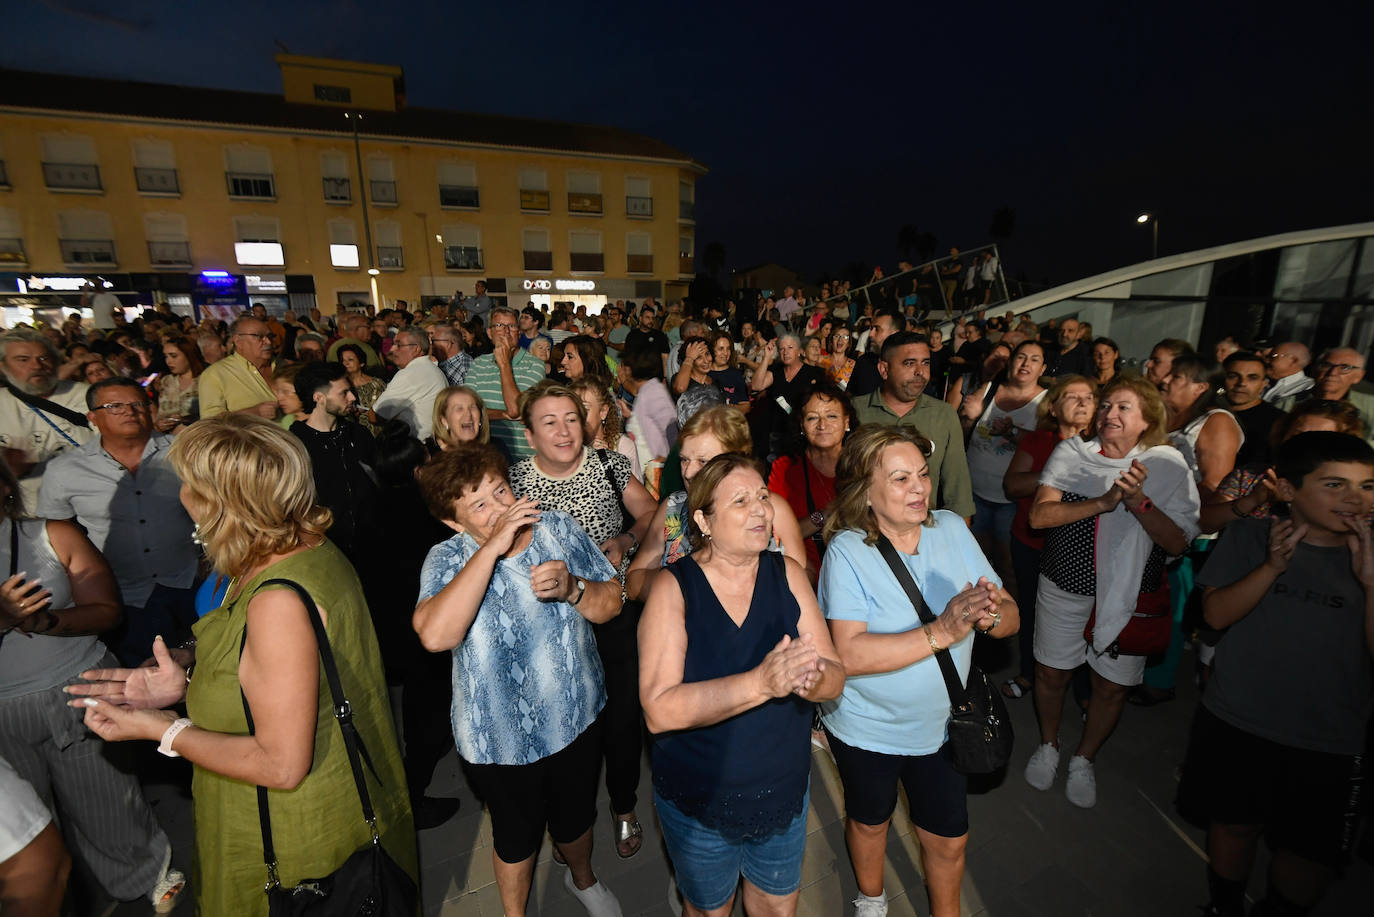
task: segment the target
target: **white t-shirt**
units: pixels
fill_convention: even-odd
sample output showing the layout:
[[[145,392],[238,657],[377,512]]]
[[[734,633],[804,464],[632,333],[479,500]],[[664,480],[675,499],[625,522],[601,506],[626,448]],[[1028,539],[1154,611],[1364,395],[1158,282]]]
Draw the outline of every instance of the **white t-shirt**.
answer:
[[[1039,406],[1047,392],[1040,390],[1031,400],[1021,407],[1009,412],[996,405],[995,398],[988,404],[974,427],[967,446],[967,458],[974,494],[981,499],[993,503],[1010,503],[1003,488],[1003,478],[1014,454],[1020,437],[1036,428]],[[986,385],[982,392],[986,399],[987,390]]]
[[[93,322],[95,329],[108,330],[116,327],[113,316],[115,309],[122,309],[122,303],[117,296],[108,291],[102,291],[97,293],[90,299],[90,305],[93,312]]]

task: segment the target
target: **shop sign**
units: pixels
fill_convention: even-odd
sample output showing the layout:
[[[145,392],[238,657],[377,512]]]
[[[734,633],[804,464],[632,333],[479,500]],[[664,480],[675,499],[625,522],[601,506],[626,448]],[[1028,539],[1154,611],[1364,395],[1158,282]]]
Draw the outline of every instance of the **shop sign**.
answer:
[[[581,291],[587,292],[594,291],[596,287],[595,281],[582,279],[553,279],[538,278],[523,280],[522,284],[524,291],[539,292],[548,292],[552,290],[568,292]]]
[[[287,284],[285,275],[266,274],[262,275],[244,274],[245,290],[250,293],[274,293],[283,294],[287,293]]]
[[[43,277],[31,276],[26,280],[18,279],[19,293],[46,291],[75,292],[83,290],[88,286],[95,286],[93,282],[84,277]],[[112,289],[115,284],[100,277],[100,284],[105,289]]]

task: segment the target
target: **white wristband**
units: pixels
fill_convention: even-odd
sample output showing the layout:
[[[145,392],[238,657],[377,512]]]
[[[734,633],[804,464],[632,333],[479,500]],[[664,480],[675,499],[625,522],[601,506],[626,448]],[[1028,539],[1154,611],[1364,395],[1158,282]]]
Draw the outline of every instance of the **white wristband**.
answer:
[[[175,752],[171,747],[174,740],[182,731],[195,724],[188,718],[179,718],[169,725],[163,734],[157,750],[162,754],[169,757],[180,757],[179,753]]]

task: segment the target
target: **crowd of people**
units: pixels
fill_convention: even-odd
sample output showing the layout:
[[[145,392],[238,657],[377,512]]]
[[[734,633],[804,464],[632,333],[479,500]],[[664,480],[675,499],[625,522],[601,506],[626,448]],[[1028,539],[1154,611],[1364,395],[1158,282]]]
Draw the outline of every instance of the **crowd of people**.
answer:
[[[1094,807],[1098,761],[1126,706],[1172,702],[1185,643],[1196,640],[1203,689],[1180,782],[1179,811],[1208,828],[1208,914],[1238,917],[1261,834],[1274,846],[1268,893],[1251,914],[1304,914],[1350,854],[1359,763],[1367,747],[1374,640],[1374,397],[1363,393],[1364,356],[1339,346],[1313,360],[1304,343],[1224,340],[1209,354],[1178,338],[1159,341],[1139,374],[1122,366],[1120,346],[1072,316],[1039,323],[1009,314],[929,326],[918,277],[907,294],[851,302],[842,288],[809,300],[791,288],[748,305],[612,302],[594,316],[583,307],[514,308],[485,292],[428,309],[271,316],[259,305],[226,323],[152,310],[109,328],[21,326],[0,334],[0,480],[9,568],[0,599],[0,907],[55,914],[74,858],[111,901],[145,897],[166,914],[188,888],[205,914],[267,914],[264,883],[306,888],[378,842],[402,875],[416,879],[416,832],[448,820],[458,801],[426,795],[437,762],[453,748],[491,819],[495,878],[506,914],[525,914],[536,857],[548,833],[568,891],[593,916],[620,914],[617,897],[590,866],[598,787],[604,778],[617,856],[633,858],[647,841],[639,781],[647,744],[653,806],[685,914],[712,915],[796,913],[805,840],[812,747],[826,748],[840,773],[858,917],[883,915],[886,830],[905,787],[933,915],[957,916],[968,836],[967,778],[945,753],[951,712],[941,659],[968,680],[976,649],[1013,636],[1020,657],[1000,693],[1033,700],[1040,731],[1023,776],[1038,791],[1058,782],[1071,688],[1083,725],[1064,768],[1067,801]],[[171,846],[140,791],[137,739],[191,763],[196,835],[191,879],[171,866]],[[925,619],[889,563],[902,563],[935,618]],[[401,690],[399,731],[387,703],[388,684]]]

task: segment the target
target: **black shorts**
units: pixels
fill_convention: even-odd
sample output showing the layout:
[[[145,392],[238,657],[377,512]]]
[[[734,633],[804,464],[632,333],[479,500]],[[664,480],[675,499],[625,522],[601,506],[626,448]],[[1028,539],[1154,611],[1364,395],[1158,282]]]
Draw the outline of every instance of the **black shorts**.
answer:
[[[1347,863],[1354,830],[1362,772],[1362,756],[1327,753],[1295,748],[1253,734],[1229,724],[1200,704],[1192,728],[1179,794],[1181,806],[1186,799],[1193,811],[1215,824],[1264,826],[1267,844],[1335,869]]]
[[[494,850],[504,863],[519,863],[538,852],[546,828],[556,843],[570,843],[580,837],[595,823],[597,780],[601,758],[601,725],[598,719],[567,747],[547,757],[526,765],[462,764],[471,788],[487,808],[491,818]]]
[[[942,751],[922,756],[890,755],[849,746],[827,730],[830,747],[843,785],[847,818],[866,825],[880,825],[890,819],[896,807],[899,781],[906,790],[911,820],[918,827],[937,836],[956,838],[968,834],[967,781],[965,776],[955,771]]]

